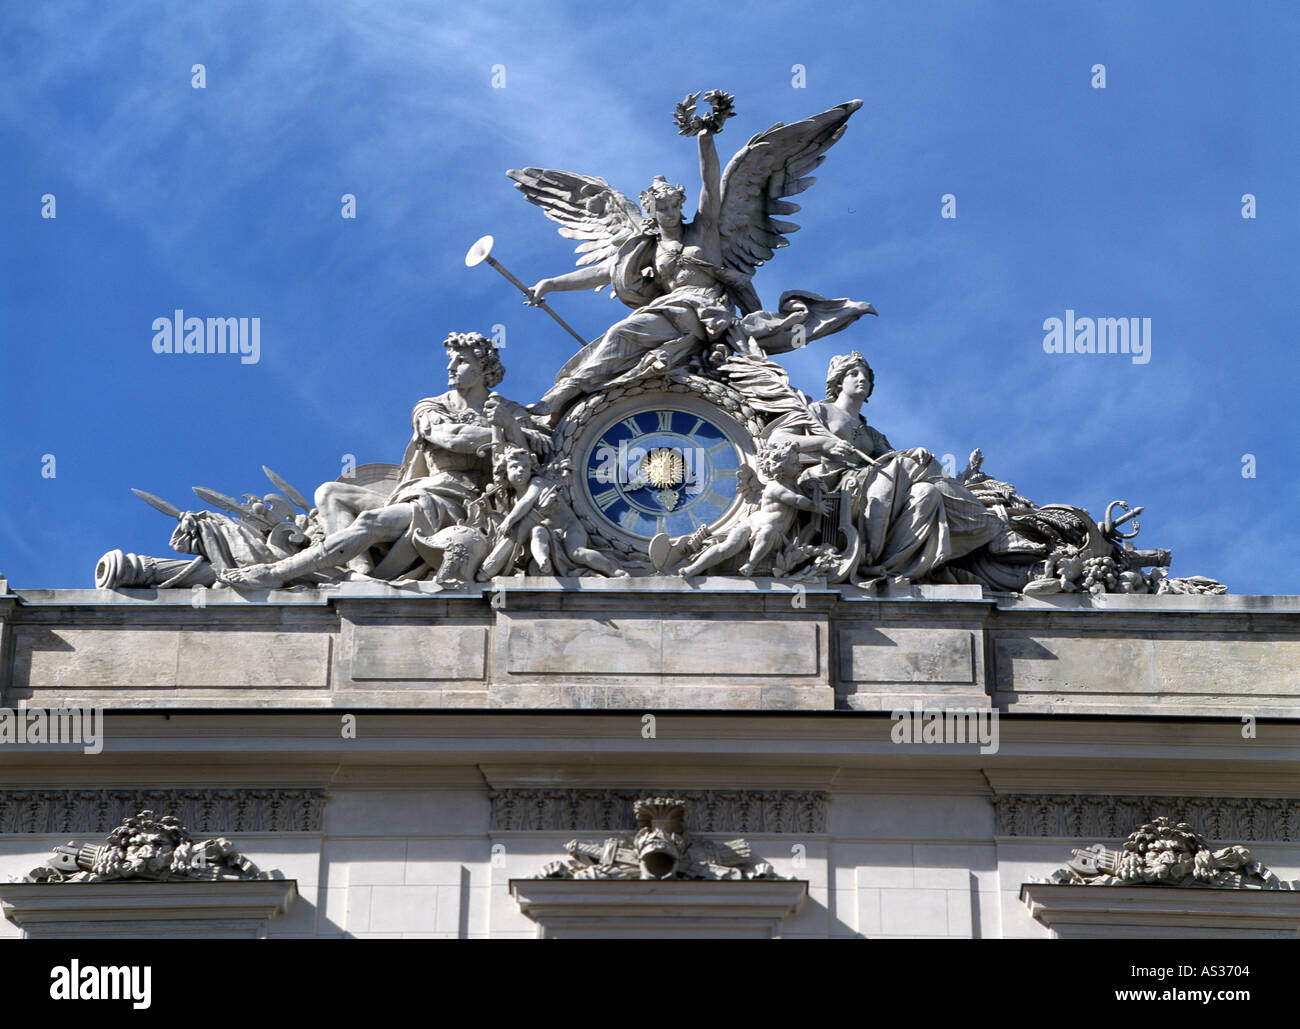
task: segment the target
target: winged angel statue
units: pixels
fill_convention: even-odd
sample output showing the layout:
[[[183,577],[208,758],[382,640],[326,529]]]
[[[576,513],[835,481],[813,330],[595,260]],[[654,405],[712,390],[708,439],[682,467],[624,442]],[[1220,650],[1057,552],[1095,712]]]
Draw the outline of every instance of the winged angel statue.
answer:
[[[675,120],[681,134],[697,136],[702,187],[696,216],[683,222],[684,189],[659,177],[640,195],[641,207],[600,178],[531,167],[507,172],[527,199],[560,225],[559,234],[578,241],[578,270],[537,282],[531,289],[534,304],[550,292],[604,287],[634,311],[571,357],[534,412],[555,419],[574,397],[684,365],[716,343],[753,356],[783,353],[840,330],[874,309],[870,304],[844,299],[828,300],[808,291],[784,292],[775,312],[764,310],[752,283],[754,273],[800,226],[780,218],[800,210],[787,198],[806,190],[816,180],[807,174],[820,165],[862,102],[854,100],[790,125],[779,123],[750,139],[720,174],[714,139],[734,112],[734,97],[717,90],[703,94],[710,113],[696,115],[697,92],[677,105]]]
[[[242,589],[315,586],[357,576],[401,583],[428,578],[447,589],[529,568],[566,574],[579,568],[611,576],[667,571],[692,576],[749,553],[737,573],[870,584],[883,580],[972,584],[1028,594],[1132,592],[1216,593],[1227,588],[1208,577],[1168,578],[1169,551],[1134,549],[1120,527],[1141,511],[1115,500],[1099,523],[1082,507],[1034,504],[1009,484],[982,474],[980,451],[957,477],[924,449],[896,450],[860,413],[875,384],[871,367],[858,351],[831,360],[824,403],[795,390],[774,356],[844,328],[874,309],[871,304],[788,290],[773,310],[764,309],[751,280],[799,226],[783,219],[800,209],[789,198],[803,192],[861,102],[851,101],[790,125],[778,124],[750,139],[720,173],[714,139],[734,112],[733,96],[715,90],[703,95],[709,113],[696,114],[699,92],[676,105],[679,132],[697,137],[702,182],[697,213],[683,221],[684,190],[658,176],[636,204],[601,178],[533,168],[508,172],[518,188],[577,244],[578,270],[525,287],[497,265],[537,305],[550,291],[608,287],[632,311],[570,358],[541,402],[529,409],[493,392],[506,373],[495,343],[477,332],[451,332],[445,340],[448,392],[417,402],[403,465],[365,465],[316,490],[314,505],[267,468],[267,475],[284,496],[245,494],[244,502],[198,486],[199,498],[234,516],[184,510],[143,491],[140,497],[178,522],[171,547],[191,560],[108,552],[95,567],[100,588],[233,586]],[[571,469],[560,430],[573,402],[643,379],[689,379],[695,371],[743,398],[757,443],[757,460],[733,470],[745,512],[672,540],[658,527],[646,550],[650,563],[585,526],[566,496]],[[467,254],[467,265],[491,259],[489,236]],[[646,456],[686,465],[682,454],[667,446]]]

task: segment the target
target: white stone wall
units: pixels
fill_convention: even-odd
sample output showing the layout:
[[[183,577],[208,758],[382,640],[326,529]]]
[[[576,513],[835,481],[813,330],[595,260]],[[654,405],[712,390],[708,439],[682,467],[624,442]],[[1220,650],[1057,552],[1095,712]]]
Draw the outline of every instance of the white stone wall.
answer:
[[[299,895],[287,914],[270,922],[272,937],[438,938],[535,937],[538,926],[520,912],[509,892],[509,880],[527,877],[558,856],[568,839],[597,839],[602,834],[579,831],[491,831],[488,788],[484,787],[335,789],[330,794],[320,832],[230,833],[238,848],[260,867],[297,880]],[[809,881],[808,896],[801,910],[785,922],[783,935],[790,938],[948,938],[1049,937],[1049,931],[1030,916],[1018,896],[1022,882],[1045,877],[1066,862],[1072,848],[1096,842],[1118,845],[1120,840],[996,836],[990,797],[918,792],[867,792],[857,789],[831,792],[825,834],[769,833],[747,835],[757,858],[771,862],[780,874]],[[38,865],[66,836],[0,834],[0,880],[9,882]],[[1252,852],[1282,878],[1300,878],[1300,843],[1249,843]],[[20,936],[19,928],[3,920],[0,937]]]

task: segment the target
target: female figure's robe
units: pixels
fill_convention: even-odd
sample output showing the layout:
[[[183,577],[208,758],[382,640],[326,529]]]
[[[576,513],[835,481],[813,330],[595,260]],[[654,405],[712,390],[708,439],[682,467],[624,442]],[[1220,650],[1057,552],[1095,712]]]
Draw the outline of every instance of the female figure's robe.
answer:
[[[910,453],[892,450],[886,437],[872,428],[860,417],[852,435],[835,432],[826,415],[827,403],[812,403],[808,410],[822,427],[877,460],[878,464],[838,460],[824,455],[803,477],[818,480],[826,491],[848,496],[850,520],[858,533],[862,554],[857,573],[866,577],[923,578],[943,564],[966,555],[994,539],[1006,525],[957,480],[945,476],[937,458],[921,465]],[[782,422],[790,422],[787,432],[802,436],[795,419],[787,417],[772,424],[771,433],[782,432]]]

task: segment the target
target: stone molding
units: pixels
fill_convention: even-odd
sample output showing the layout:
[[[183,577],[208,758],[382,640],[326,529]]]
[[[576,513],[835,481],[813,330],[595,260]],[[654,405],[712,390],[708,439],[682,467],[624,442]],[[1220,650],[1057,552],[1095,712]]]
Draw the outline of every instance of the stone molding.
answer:
[[[1036,921],[1050,929],[1053,938],[1145,939],[1170,938],[1294,938],[1300,934],[1300,892],[1248,891],[1229,889],[1181,889],[1158,886],[1121,886],[1093,889],[1072,885],[1028,883],[1021,885],[1020,898]]]
[[[634,802],[656,791],[645,789],[554,789],[504,788],[491,792],[491,831],[552,831],[597,830],[620,832],[635,823]],[[673,790],[673,794],[688,802],[686,829],[695,833],[825,834],[828,793],[824,791]]]
[[[1134,827],[1163,815],[1198,826],[1212,840],[1300,842],[1300,798],[1270,798],[1143,795],[1137,796],[1073,794],[1004,794],[994,798],[997,835],[1012,837],[1076,837],[1093,839],[1126,838]]]
[[[539,938],[767,938],[779,937],[782,921],[797,911],[809,892],[806,880],[694,881],[622,880],[510,880],[510,891],[523,913],[538,924]]]
[[[266,938],[269,920],[285,912],[297,896],[297,880],[214,881],[26,883],[0,885],[0,912],[22,929],[25,938],[83,939],[90,937],[154,939],[187,936],[194,938]]]
[[[111,832],[127,818],[146,808],[171,812],[195,832],[238,832],[257,833],[280,832],[320,832],[327,793],[323,789],[270,787],[249,789],[178,789],[156,790],[102,789],[0,790],[0,834],[38,834],[61,835]]]

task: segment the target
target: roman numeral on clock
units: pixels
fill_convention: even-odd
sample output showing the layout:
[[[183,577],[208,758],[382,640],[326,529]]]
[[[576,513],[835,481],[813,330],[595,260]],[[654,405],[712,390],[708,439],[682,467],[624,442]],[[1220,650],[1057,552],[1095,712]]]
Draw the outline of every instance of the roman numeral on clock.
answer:
[[[666,432],[671,431],[671,426],[673,415],[673,411],[667,411],[661,410],[657,412],[658,426],[658,430]]]
[[[608,510],[619,498],[619,494],[617,488],[610,488],[594,496],[593,499],[597,505],[603,511]]]

